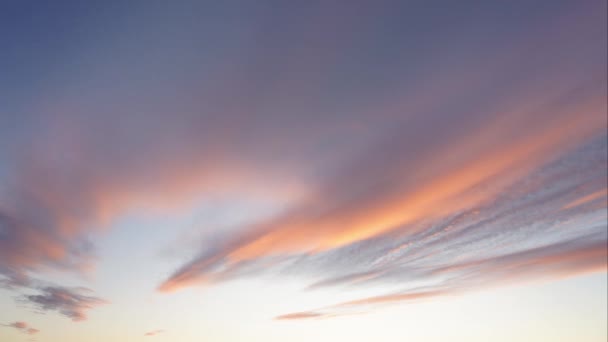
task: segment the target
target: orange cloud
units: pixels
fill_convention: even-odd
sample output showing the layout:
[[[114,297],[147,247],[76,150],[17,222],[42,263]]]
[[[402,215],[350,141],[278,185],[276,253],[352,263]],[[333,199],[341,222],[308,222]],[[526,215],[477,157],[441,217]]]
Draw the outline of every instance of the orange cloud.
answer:
[[[291,320],[306,319],[323,317],[324,315],[320,313],[312,312],[300,312],[296,313],[288,314],[276,317],[277,320]]]
[[[562,207],[563,210],[574,208],[591,202],[597,199],[604,197],[608,194],[608,189],[601,189],[590,194],[586,195],[571,202],[567,204]]]
[[[587,138],[603,131],[606,122],[604,101],[593,93],[580,95],[565,106],[557,99],[538,106],[514,105],[520,112],[514,110],[473,132],[462,140],[427,152],[419,159],[391,159],[384,165],[367,166],[363,160],[357,171],[362,177],[350,177],[348,168],[336,182],[340,187],[330,182],[311,197],[284,215],[257,227],[236,238],[220,251],[192,262],[178,271],[159,288],[163,291],[171,291],[209,277],[206,270],[214,263],[222,262],[233,263],[273,255],[318,252],[334,249],[396,230],[413,233],[411,224],[422,219],[434,220],[490,202],[507,188],[565,151],[569,151]],[[365,167],[372,169],[383,166],[387,173],[373,176],[387,179],[365,178]],[[368,189],[357,194],[352,193],[351,189],[366,185]],[[378,182],[390,184],[388,188],[377,186]],[[399,152],[378,150],[378,154]]]

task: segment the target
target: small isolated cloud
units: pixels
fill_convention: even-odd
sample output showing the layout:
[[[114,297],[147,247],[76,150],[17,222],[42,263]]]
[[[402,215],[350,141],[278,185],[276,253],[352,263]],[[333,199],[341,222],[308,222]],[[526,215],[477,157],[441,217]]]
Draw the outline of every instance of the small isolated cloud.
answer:
[[[305,319],[316,318],[320,318],[324,316],[324,314],[316,312],[311,311],[307,311],[305,312],[300,312],[283,315],[276,317],[277,320],[294,320]]]
[[[17,321],[12,323],[4,325],[4,326],[13,328],[24,334],[31,335],[37,334],[40,330],[34,328],[30,326],[25,322],[21,321]]]
[[[82,321],[87,319],[86,311],[108,302],[103,299],[88,294],[93,291],[85,288],[69,288],[57,286],[46,286],[38,289],[39,294],[25,295],[20,298],[22,300],[33,305],[38,309],[42,311],[56,311],[74,321]]]
[[[160,329],[151,331],[145,333],[144,336],[148,337],[150,336],[154,336],[160,334],[164,332],[164,330]]]

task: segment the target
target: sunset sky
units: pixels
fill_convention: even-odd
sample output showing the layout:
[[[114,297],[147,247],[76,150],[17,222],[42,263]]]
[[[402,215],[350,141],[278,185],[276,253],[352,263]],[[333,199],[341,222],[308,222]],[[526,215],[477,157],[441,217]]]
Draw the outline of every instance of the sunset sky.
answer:
[[[10,1],[0,1],[0,341],[74,342],[331,341],[363,342],[442,341],[607,341],[608,142],[607,91],[607,0],[424,1],[420,0],[261,1]]]

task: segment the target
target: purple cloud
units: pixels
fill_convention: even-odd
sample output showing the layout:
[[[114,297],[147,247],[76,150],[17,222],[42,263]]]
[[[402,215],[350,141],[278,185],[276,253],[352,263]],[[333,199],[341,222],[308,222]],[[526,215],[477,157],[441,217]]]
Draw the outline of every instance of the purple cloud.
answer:
[[[24,295],[19,298],[22,301],[31,304],[37,309],[44,312],[49,311],[55,311],[69,318],[73,321],[82,321],[87,319],[87,311],[101,305],[109,303],[106,300],[90,295],[91,290],[84,288],[70,288],[55,286],[37,288],[38,294]]]

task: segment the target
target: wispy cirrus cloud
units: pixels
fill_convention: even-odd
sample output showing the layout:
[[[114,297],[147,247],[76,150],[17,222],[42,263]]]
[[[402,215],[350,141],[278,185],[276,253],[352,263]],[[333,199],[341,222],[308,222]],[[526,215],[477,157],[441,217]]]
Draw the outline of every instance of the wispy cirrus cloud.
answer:
[[[512,203],[502,205],[513,205],[518,197],[551,191],[553,170],[535,172],[559,156],[558,150],[568,151],[576,147],[576,140],[585,145],[585,136],[600,133],[605,122],[604,107],[597,96],[590,104],[585,102],[562,111],[563,117],[552,126],[547,124],[530,130],[528,135],[517,125],[511,126],[518,131],[510,132],[505,128],[492,133],[496,140],[472,137],[459,148],[459,143],[452,144],[445,152],[427,152],[431,155],[414,166],[399,158],[407,155],[402,152],[378,150],[376,156],[385,154],[381,172],[374,167],[366,171],[364,163],[371,159],[365,158],[352,169],[346,169],[336,182],[330,183],[313,197],[273,220],[254,227],[225,246],[210,253],[206,252],[179,270],[161,286],[161,290],[168,291],[212,277],[219,265],[238,265],[243,262],[279,255],[317,253],[334,249],[392,232],[411,234],[427,230],[437,223],[458,213],[485,210],[492,220],[496,202],[509,195]],[[572,187],[604,188],[603,175],[605,168],[601,168],[587,179],[572,176]],[[601,140],[597,138],[590,148],[595,155],[586,160],[590,165],[597,165],[604,148]],[[571,198],[569,194],[561,192],[548,197],[546,201]],[[549,113],[555,118],[559,116],[557,108],[541,107],[539,111]],[[527,185],[535,178],[545,180],[544,184]],[[565,158],[577,158],[576,153],[565,152]],[[507,212],[512,220],[518,221],[518,214]],[[519,136],[517,142],[513,143],[511,134]],[[472,148],[484,140],[486,146]],[[588,115],[586,120],[579,116],[581,111]],[[531,189],[519,188],[523,185],[536,187]],[[467,156],[463,159],[454,157],[463,154]],[[536,220],[543,221],[546,217],[538,216]],[[428,226],[418,223],[427,220]],[[469,215],[471,220],[476,220],[475,215]],[[483,130],[478,135],[488,133]],[[561,167],[563,173],[569,172]]]
[[[161,329],[157,329],[157,330],[150,331],[145,333],[144,336],[148,337],[155,336],[159,334],[164,333],[165,331]]]
[[[299,312],[295,313],[287,314],[276,317],[277,320],[298,320],[302,319],[319,318],[324,316],[324,314],[315,312]]]
[[[7,327],[11,327],[18,330],[20,332],[29,335],[34,335],[40,332],[41,331],[32,327],[27,323],[22,321],[17,321],[12,323],[7,324],[3,324],[3,326]]]
[[[600,240],[595,254],[570,263],[569,258],[557,258],[555,268],[545,273],[550,278],[606,269],[601,257],[605,235],[606,141],[606,81],[590,74],[558,84],[548,80],[562,74],[545,65],[528,71],[536,77],[510,78],[501,95],[480,93],[480,89],[494,85],[519,63],[527,63],[519,58],[561,30],[557,22],[568,23],[586,31],[598,32],[600,19],[583,24],[576,15],[563,17],[503,50],[503,56],[492,55],[488,64],[473,67],[465,64],[460,68],[474,86],[463,89],[454,86],[449,73],[420,86],[412,97],[405,96],[374,110],[381,116],[388,113],[404,119],[403,124],[384,128],[385,137],[367,146],[347,162],[340,164],[314,186],[308,197],[293,203],[285,212],[266,222],[255,223],[221,244],[203,248],[199,256],[182,266],[158,287],[160,291],[171,292],[184,287],[209,284],[265,272],[280,274],[311,274],[321,278],[308,289],[345,285],[351,286],[384,283],[445,282],[440,293],[453,293],[455,288],[471,289],[505,282],[510,270],[526,273],[519,281],[537,278],[534,272],[522,272],[525,267],[499,263],[505,274],[495,274],[492,281],[484,278],[484,271],[470,266],[471,280],[463,283],[460,277],[443,279],[446,275],[428,271],[475,258],[491,259],[521,254],[535,261],[532,251],[542,247],[566,248],[568,241],[578,241],[573,256]],[[425,99],[434,98],[431,93],[445,100],[442,105]],[[321,317],[315,312],[307,312],[302,316]],[[405,302],[411,294],[396,295]],[[465,106],[450,106],[452,100]]]
[[[447,266],[425,267],[419,270],[418,277],[434,280],[433,285],[422,287],[416,287],[387,294],[348,301],[309,311],[299,312],[277,316],[276,320],[297,320],[315,318],[326,318],[368,311],[379,305],[416,302],[447,296],[461,295],[471,291],[491,287],[496,287],[516,283],[552,279],[590,272],[606,271],[607,265],[608,251],[606,247],[606,234],[596,235],[519,252],[483,259],[476,259]]]
[[[606,135],[601,135],[523,176],[496,195],[461,210],[437,217],[430,216],[360,241],[335,248],[310,252],[293,252],[273,255],[263,255],[231,261],[229,253],[215,254],[205,259],[205,264],[196,263],[188,265],[183,275],[189,275],[195,283],[210,283],[267,272],[285,275],[309,274],[321,278],[309,286],[309,290],[332,286],[367,286],[376,284],[411,285],[402,291],[352,301],[310,311],[297,312],[276,317],[282,320],[313,318],[327,318],[369,310],[371,306],[432,299],[442,296],[457,295],[480,289],[532,281],[555,279],[590,272],[604,272],[607,264],[606,197],[603,190],[606,185]],[[485,192],[485,183],[478,188]],[[577,202],[575,206],[567,204]]]

